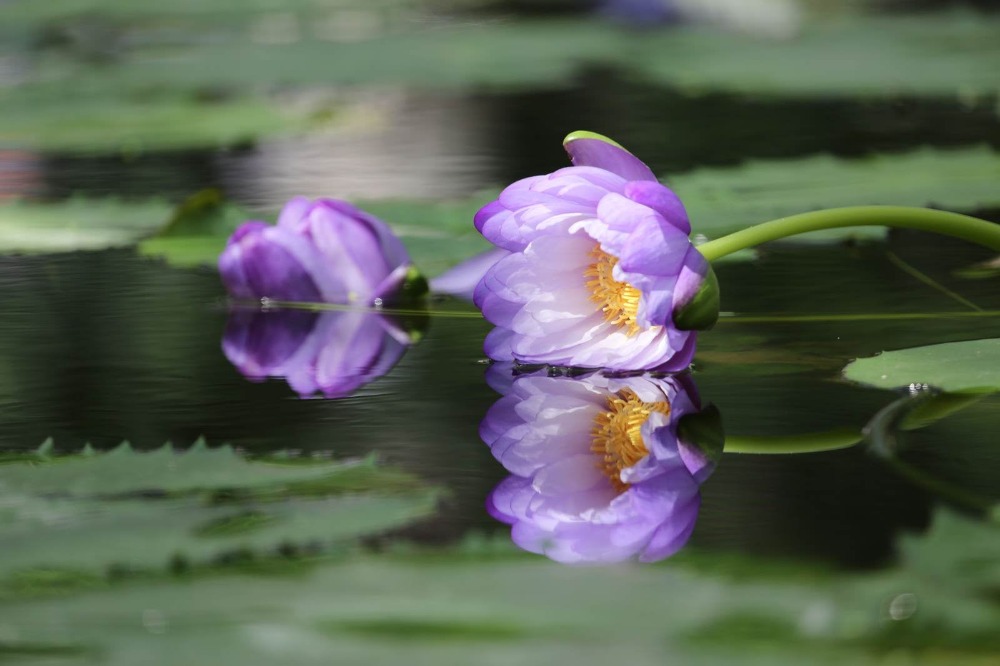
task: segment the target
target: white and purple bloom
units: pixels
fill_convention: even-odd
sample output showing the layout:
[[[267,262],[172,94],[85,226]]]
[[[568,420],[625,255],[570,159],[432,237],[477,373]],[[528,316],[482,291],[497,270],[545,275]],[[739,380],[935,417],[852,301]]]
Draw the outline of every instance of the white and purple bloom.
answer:
[[[610,369],[680,371],[690,364],[696,345],[696,331],[687,329],[711,327],[717,314],[717,299],[709,316],[699,316],[693,325],[680,317],[691,304],[705,302],[704,294],[717,294],[709,264],[688,239],[691,229],[683,204],[671,190],[658,182],[647,166],[623,148],[601,136],[580,132],[569,135],[564,143],[574,165],[547,175],[525,178],[505,188],[497,200],[483,207],[474,218],[477,229],[497,247],[510,253],[488,270],[475,291],[475,302],[495,328],[487,337],[485,351],[492,359]]]
[[[299,196],[289,201],[281,212],[276,225],[255,221],[246,222],[233,233],[219,259],[219,269],[226,288],[235,298],[369,305],[393,298],[402,289],[412,268],[410,258],[404,246],[384,222],[344,201],[325,199],[313,201]]]
[[[248,379],[259,381],[269,377],[283,377],[292,389],[305,398],[319,393],[328,398],[346,397],[365,384],[387,373],[401,358],[411,342],[411,337],[390,319],[376,313],[355,310],[324,312],[296,310],[255,311],[238,309],[232,311],[224,334],[222,345],[226,357]]]
[[[505,395],[490,409],[479,430],[494,455],[512,475],[497,485],[486,503],[492,516],[512,526],[511,537],[519,547],[565,563],[609,563],[635,559],[646,562],[667,558],[684,546],[692,533],[700,505],[700,485],[712,472],[721,449],[721,438],[705,449],[681,425],[685,416],[698,414],[699,400],[689,375],[660,378],[651,376],[615,377],[594,374],[583,378],[530,375],[517,377],[504,388]]]

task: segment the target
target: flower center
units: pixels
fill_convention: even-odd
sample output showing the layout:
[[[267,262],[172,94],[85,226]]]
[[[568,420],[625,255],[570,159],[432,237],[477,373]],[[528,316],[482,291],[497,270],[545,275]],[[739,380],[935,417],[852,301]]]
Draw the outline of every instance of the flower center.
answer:
[[[605,474],[619,493],[628,489],[629,484],[622,482],[620,476],[622,470],[634,465],[647,455],[648,451],[641,434],[641,428],[652,413],[656,412],[666,415],[670,414],[670,404],[666,401],[651,403],[643,402],[631,389],[627,388],[608,398],[608,409],[596,415],[592,435],[591,451],[599,456],[598,466]]]
[[[605,315],[605,319],[621,328],[625,328],[628,336],[634,336],[641,330],[636,321],[641,293],[638,289],[627,283],[615,280],[612,275],[614,267],[619,262],[617,258],[596,247],[592,252],[596,262],[591,264],[585,272],[586,284],[591,291],[591,300],[598,304]]]

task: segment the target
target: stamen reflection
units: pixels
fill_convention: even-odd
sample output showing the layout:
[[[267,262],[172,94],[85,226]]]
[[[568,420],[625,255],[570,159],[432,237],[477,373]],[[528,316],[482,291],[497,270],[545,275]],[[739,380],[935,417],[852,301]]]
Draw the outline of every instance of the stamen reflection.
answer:
[[[665,559],[682,548],[692,534],[700,504],[700,486],[711,474],[722,451],[723,439],[717,411],[712,406],[704,411],[690,375],[617,377],[596,373],[581,377],[551,376],[542,372],[512,377],[510,366],[491,367],[491,385],[504,395],[491,407],[479,430],[483,440],[511,475],[494,489],[486,504],[493,517],[512,526],[511,537],[519,547],[564,563],[608,563],[634,559],[647,562]]]
[[[328,398],[341,398],[349,395],[363,385],[385,374],[398,362],[414,339],[394,320],[376,313],[361,311],[339,311],[317,312],[301,310],[285,310],[265,311],[235,310],[230,314],[222,344],[225,355],[242,374],[254,382],[269,377],[283,377],[292,389],[304,398],[319,393]]]

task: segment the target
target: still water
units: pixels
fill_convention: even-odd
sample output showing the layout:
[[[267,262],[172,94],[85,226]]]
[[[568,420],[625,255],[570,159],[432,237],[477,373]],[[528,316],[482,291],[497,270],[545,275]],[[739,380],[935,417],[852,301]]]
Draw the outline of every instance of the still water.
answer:
[[[229,442],[253,454],[287,449],[352,458],[372,453],[448,490],[437,516],[405,531],[399,538],[436,543],[453,541],[472,531],[488,534],[501,528],[483,508],[487,495],[505,473],[476,434],[480,420],[497,396],[486,383],[481,341],[488,327],[479,319],[431,316],[414,324],[424,332],[389,373],[342,399],[302,399],[281,379],[248,381],[223,354],[222,342],[229,315],[218,276],[210,270],[178,270],[120,251],[5,258],[0,264],[7,304],[0,341],[4,372],[0,437],[8,447],[30,448],[51,436],[60,450],[73,450],[87,442],[104,449],[125,439],[144,449],[170,441],[183,447],[202,435],[211,443]],[[838,376],[848,359],[891,347],[1000,335],[1000,324],[988,319],[971,325],[969,319],[824,321],[821,315],[955,311],[956,304],[894,268],[879,245],[854,247],[773,249],[760,262],[719,266],[726,311],[735,313],[703,337],[693,376],[703,400],[718,405],[729,435],[769,437],[861,427],[896,394],[851,385]],[[860,446],[842,450],[794,456],[726,455],[702,489],[702,508],[691,544],[712,550],[812,558],[847,567],[871,567],[891,561],[893,540],[901,530],[921,530],[938,498],[904,479]],[[995,495],[998,460],[991,450],[999,399],[989,398],[907,439],[926,456],[948,457],[951,480]],[[976,248],[913,236],[899,237],[892,250],[919,259],[922,270],[948,281],[948,272],[977,258]],[[985,308],[1000,308],[1000,296],[980,281],[962,283],[963,295]],[[816,322],[759,321],[762,316],[800,313],[819,316]],[[472,309],[462,303],[436,302],[435,309]]]
[[[245,377],[222,350],[229,312],[218,274],[209,269],[179,270],[124,250],[0,258],[6,315],[0,321],[0,439],[5,447],[28,449],[51,437],[59,450],[73,451],[87,442],[104,449],[126,440],[145,450],[169,441],[182,448],[202,436],[214,445],[227,442],[254,455],[282,450],[353,458],[373,454],[447,490],[436,516],[388,537],[433,544],[453,542],[468,534],[505,530],[485,511],[486,498],[505,473],[478,436],[479,422],[498,396],[486,383],[482,340],[489,326],[477,317],[424,316],[398,325],[420,339],[387,360],[392,370],[338,399],[302,399],[282,378]],[[385,127],[359,136],[271,141],[218,151],[96,156],[44,155],[34,158],[33,194],[52,201],[78,194],[178,198],[212,185],[245,207],[273,211],[292,194],[446,199],[563,165],[559,142],[571,109],[577,125],[601,130],[625,142],[660,174],[755,157],[789,157],[822,151],[850,155],[928,145],[1000,144],[1000,122],[988,109],[947,102],[776,102],[719,95],[697,96],[626,82],[606,72],[590,72],[569,88],[538,93],[455,96],[399,94],[373,102],[388,118]],[[1000,336],[1000,321],[946,316],[966,308],[898,267],[908,263],[986,310],[1000,309],[1000,294],[988,280],[958,280],[953,271],[985,258],[983,252],[964,243],[896,233],[888,246],[876,244],[766,248],[758,261],[718,265],[725,316],[715,330],[702,335],[693,375],[703,401],[717,405],[729,436],[767,438],[846,429],[856,432],[899,395],[849,384],[839,374],[849,360],[891,348]],[[889,563],[900,531],[922,531],[939,496],[903,477],[860,445],[840,450],[793,456],[727,454],[702,489],[702,508],[690,543],[704,550],[805,558],[848,568],[871,568]],[[944,475],[945,481],[997,499],[1000,459],[992,448],[1000,398],[980,400],[957,415],[905,436],[906,450]],[[425,141],[401,142],[394,121],[403,117],[407,137],[424,125],[437,129]],[[430,309],[473,313],[472,305],[437,299]],[[885,314],[943,313],[932,319],[885,318]]]

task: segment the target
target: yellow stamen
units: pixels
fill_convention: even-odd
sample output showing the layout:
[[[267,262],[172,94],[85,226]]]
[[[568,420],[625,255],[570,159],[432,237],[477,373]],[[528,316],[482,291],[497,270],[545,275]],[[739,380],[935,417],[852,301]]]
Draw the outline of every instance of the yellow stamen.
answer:
[[[649,453],[641,434],[641,428],[652,413],[660,413],[666,415],[670,414],[670,404],[666,401],[651,403],[644,402],[630,389],[626,389],[608,398],[608,409],[597,415],[592,432],[592,451],[599,456],[598,466],[605,474],[618,492],[624,492],[630,485],[621,481],[620,475],[623,469],[633,466]]]
[[[597,247],[591,252],[596,260],[585,272],[584,276],[589,279],[585,282],[592,293],[591,300],[600,305],[606,320],[625,329],[628,336],[634,336],[642,330],[636,321],[641,293],[638,289],[627,283],[615,280],[612,274],[618,259]]]

